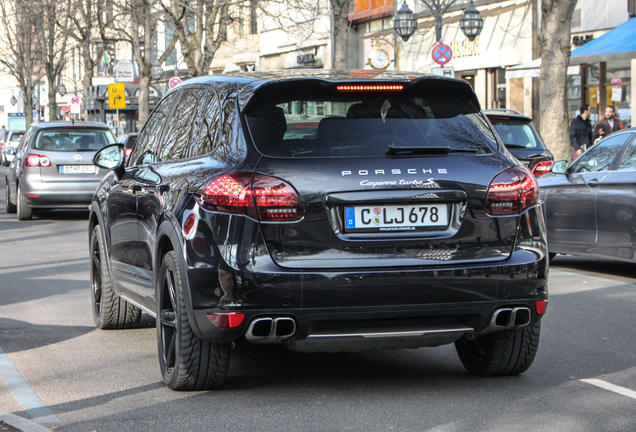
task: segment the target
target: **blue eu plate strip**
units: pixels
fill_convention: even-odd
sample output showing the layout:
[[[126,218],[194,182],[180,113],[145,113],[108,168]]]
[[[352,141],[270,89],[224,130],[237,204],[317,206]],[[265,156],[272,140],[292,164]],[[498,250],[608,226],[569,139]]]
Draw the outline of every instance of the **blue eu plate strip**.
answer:
[[[354,207],[345,207],[345,227],[348,228],[355,228],[355,211]]]

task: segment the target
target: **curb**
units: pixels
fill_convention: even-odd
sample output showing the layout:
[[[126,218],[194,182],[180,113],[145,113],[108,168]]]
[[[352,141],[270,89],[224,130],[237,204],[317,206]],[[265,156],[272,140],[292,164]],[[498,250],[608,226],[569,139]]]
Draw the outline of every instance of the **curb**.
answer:
[[[44,427],[32,421],[26,419],[22,417],[8,413],[0,411],[0,420],[7,424],[24,432],[50,432],[50,429]]]

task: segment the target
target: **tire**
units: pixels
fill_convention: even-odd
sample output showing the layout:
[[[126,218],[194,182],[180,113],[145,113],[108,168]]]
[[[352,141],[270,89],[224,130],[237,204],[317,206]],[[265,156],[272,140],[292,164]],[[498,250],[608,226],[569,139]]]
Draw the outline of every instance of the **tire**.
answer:
[[[554,258],[555,258],[557,254],[555,253],[550,253],[548,254],[550,263],[551,263]]]
[[[21,193],[20,187],[18,185],[16,194],[17,210],[17,220],[31,220],[33,213],[32,208],[28,206],[25,199]]]
[[[540,320],[536,324],[521,329],[504,331],[485,335],[470,341],[466,336],[455,342],[456,350],[463,365],[470,373],[480,376],[506,376],[515,375],[525,372],[532,364],[538,348],[540,336]]]
[[[161,266],[158,297],[157,332],[159,361],[164,382],[170,389],[178,391],[205,390],[221,387],[224,383],[229,368],[230,350],[229,344],[218,343],[201,339],[195,335],[189,323],[185,301],[185,281],[178,268],[176,254],[172,251],[165,255]]]
[[[6,181],[6,199],[5,203],[6,213],[11,214],[15,214],[17,210],[16,205],[10,202],[10,187],[8,181]]]
[[[90,241],[91,263],[90,272],[92,308],[95,325],[100,329],[127,329],[139,327],[141,316],[141,310],[122,299],[113,291],[111,279],[104,246],[102,241],[100,225],[96,225],[92,232]]]

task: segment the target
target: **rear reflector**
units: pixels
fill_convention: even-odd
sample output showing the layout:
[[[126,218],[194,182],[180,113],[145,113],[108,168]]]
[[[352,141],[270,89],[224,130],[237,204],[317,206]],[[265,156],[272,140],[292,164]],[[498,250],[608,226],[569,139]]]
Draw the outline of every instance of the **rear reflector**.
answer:
[[[536,177],[549,173],[552,165],[554,161],[541,161],[536,164],[532,171],[533,175]]]
[[[241,313],[207,313],[207,317],[215,327],[220,328],[234,328],[239,327],[242,323],[245,317],[245,315]]]
[[[125,156],[128,157],[129,157],[132,152],[133,149],[131,148],[126,148],[125,151]]]
[[[192,213],[190,214],[189,214],[184,223],[183,228],[183,232],[185,236],[189,235],[193,228],[196,220],[196,216]]]
[[[297,193],[292,186],[280,179],[260,174],[254,174],[246,172],[234,172],[216,178],[197,192],[196,196],[201,206],[206,209],[219,212],[244,214],[262,221],[297,221],[303,217],[303,208]]]
[[[492,180],[487,193],[485,210],[488,215],[495,216],[516,215],[522,212],[526,209],[537,204],[540,198],[538,185],[534,176],[526,167],[521,166],[517,166],[508,169],[500,173]]]
[[[393,85],[340,85],[336,87],[338,91],[400,91],[404,89],[404,85],[395,84]]]
[[[535,306],[536,310],[536,312],[538,315],[542,315],[545,313],[547,306],[548,302],[545,300],[540,300],[542,301],[538,301]]]

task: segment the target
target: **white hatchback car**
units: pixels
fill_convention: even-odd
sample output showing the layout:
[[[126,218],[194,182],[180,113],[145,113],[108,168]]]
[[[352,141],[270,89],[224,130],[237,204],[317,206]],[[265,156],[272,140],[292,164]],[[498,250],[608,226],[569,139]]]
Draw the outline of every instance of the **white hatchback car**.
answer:
[[[6,139],[3,139],[0,143],[0,161],[4,166],[8,166],[14,158],[15,150],[19,144],[25,132],[23,131],[8,131],[6,134]]]

